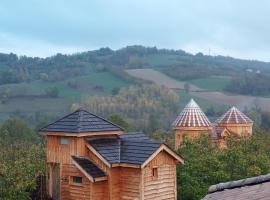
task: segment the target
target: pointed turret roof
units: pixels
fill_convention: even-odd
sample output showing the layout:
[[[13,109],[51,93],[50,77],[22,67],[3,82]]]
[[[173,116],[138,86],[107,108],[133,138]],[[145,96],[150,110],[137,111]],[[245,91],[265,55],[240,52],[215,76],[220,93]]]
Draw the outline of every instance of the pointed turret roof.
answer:
[[[226,112],[226,113],[216,120],[216,123],[221,124],[249,124],[254,122],[243,113],[235,107],[233,105],[233,107]]]
[[[211,122],[209,121],[207,117],[198,105],[192,98],[183,110],[178,116],[176,120],[174,121],[173,126],[176,127],[209,127],[211,126]]]
[[[88,132],[109,131],[113,131],[124,130],[120,126],[116,125],[109,121],[103,118],[93,114],[87,111],[82,109],[78,109],[72,113],[48,125],[41,129],[39,130],[42,132],[58,132],[77,133]]]

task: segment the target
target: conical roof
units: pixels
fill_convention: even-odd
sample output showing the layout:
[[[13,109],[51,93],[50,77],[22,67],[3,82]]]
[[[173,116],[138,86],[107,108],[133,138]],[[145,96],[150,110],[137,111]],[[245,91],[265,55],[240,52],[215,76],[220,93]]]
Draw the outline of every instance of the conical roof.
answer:
[[[226,112],[226,113],[216,120],[216,123],[221,124],[247,124],[252,123],[254,122],[243,113],[235,107],[233,107]]]
[[[173,126],[176,127],[209,127],[211,126],[211,122],[209,121],[207,117],[198,105],[192,98],[183,110],[178,116],[176,120],[174,121]]]
[[[87,111],[82,109],[79,109],[74,112],[68,115],[67,115],[60,119],[40,129],[41,133],[42,131],[51,132],[58,132],[77,133],[88,132],[109,131],[119,131],[124,129],[117,125],[116,125],[109,121],[103,118],[93,114]]]

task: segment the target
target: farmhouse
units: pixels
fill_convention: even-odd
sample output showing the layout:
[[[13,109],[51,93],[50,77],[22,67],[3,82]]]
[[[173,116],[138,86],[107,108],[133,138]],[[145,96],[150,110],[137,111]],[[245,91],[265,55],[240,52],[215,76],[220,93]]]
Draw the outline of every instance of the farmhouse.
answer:
[[[177,200],[176,187],[176,164],[184,162],[182,158],[166,145],[151,139],[141,133],[125,133],[122,128],[108,121],[85,110],[80,109],[72,113],[41,129],[40,133],[46,137],[47,141],[47,192],[53,199],[70,200],[146,200],[150,199],[160,200],[164,199],[169,200]]]
[[[218,144],[222,149],[225,145],[225,139],[229,136],[237,138],[243,138],[250,137],[252,134],[253,121],[235,107],[233,107],[227,111],[224,115],[217,119],[215,123],[211,123],[196,102],[192,98],[189,103],[185,106],[184,110],[180,113],[176,119],[173,124],[173,128],[175,132],[175,147],[177,150],[183,142],[183,137],[186,136],[190,139],[193,139],[197,137],[202,134],[206,134],[209,135],[213,143]]]

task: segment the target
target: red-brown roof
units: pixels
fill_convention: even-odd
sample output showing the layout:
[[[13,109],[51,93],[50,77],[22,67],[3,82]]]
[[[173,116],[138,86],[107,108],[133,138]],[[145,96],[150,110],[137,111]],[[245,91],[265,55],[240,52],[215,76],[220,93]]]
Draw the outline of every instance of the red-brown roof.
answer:
[[[235,107],[233,107],[226,112],[226,113],[216,120],[216,123],[221,124],[248,124],[253,123],[253,121]]]
[[[178,116],[176,120],[174,121],[173,126],[174,127],[209,127],[211,126],[211,122],[209,121],[207,117],[198,105],[193,99],[191,99],[184,109]]]

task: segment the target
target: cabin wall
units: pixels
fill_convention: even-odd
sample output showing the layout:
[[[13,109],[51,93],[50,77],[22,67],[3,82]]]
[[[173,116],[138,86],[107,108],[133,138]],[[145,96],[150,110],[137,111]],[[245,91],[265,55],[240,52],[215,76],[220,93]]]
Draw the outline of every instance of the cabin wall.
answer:
[[[61,137],[59,136],[48,136],[47,139],[47,163],[57,163],[68,164],[72,164],[71,155],[83,156],[86,154],[87,150],[85,144],[84,138],[70,137],[66,137],[70,140],[68,144],[60,144]]]
[[[91,190],[92,184],[88,178],[86,177],[73,165],[63,164],[65,165],[61,165],[61,180],[60,184],[61,190],[61,199],[64,200],[78,200],[76,199],[85,200],[91,200]],[[72,179],[71,181],[72,176],[78,176],[82,177],[82,184],[76,184],[72,183]]]
[[[109,190],[108,181],[98,181],[100,182],[96,182],[92,184],[92,189],[91,196],[92,196],[91,200],[109,200]]]
[[[119,189],[121,188],[120,181],[120,167],[115,167],[117,168],[111,168],[109,172],[109,192],[110,200],[120,200],[120,194],[121,190]]]
[[[252,124],[249,125],[245,124],[228,124],[222,125],[224,124],[219,124],[220,127],[224,127],[228,129],[230,133],[231,132],[237,134],[234,136],[243,137],[248,137],[252,135]]]
[[[143,169],[142,174],[143,179],[142,186],[142,195],[144,200],[175,200],[177,199],[176,182],[176,162],[167,152],[163,151],[162,151]],[[153,176],[153,168],[157,168],[158,176],[156,177]]]
[[[141,187],[141,169],[135,168],[121,167],[120,170],[120,188],[121,186],[120,193],[120,200],[138,200],[140,199]]]
[[[184,136],[187,136],[189,139],[193,139],[198,137],[202,134],[210,134],[211,132],[211,128],[207,127],[208,128],[194,129],[176,129],[175,132],[175,148],[176,150],[180,147],[183,142]]]

